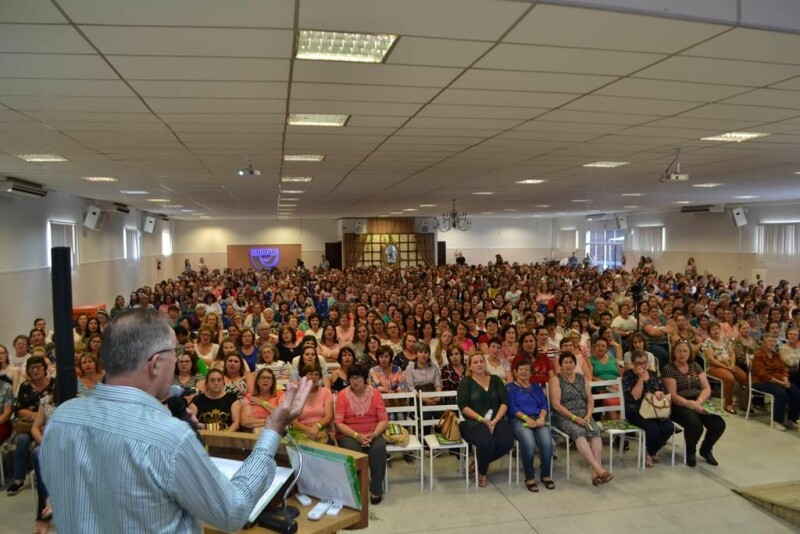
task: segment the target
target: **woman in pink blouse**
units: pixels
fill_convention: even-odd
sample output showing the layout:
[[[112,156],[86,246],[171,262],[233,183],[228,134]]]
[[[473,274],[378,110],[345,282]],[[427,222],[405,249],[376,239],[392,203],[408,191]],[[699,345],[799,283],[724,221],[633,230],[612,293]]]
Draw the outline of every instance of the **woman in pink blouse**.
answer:
[[[313,384],[302,413],[293,423],[293,427],[299,429],[311,440],[322,443],[331,443],[328,433],[329,426],[333,419],[333,397],[330,389],[325,387],[319,387],[321,374],[317,366],[311,365],[304,365],[300,371],[300,378],[307,376]]]
[[[381,503],[386,466],[386,446],[383,435],[388,423],[388,415],[380,392],[367,383],[368,371],[360,365],[354,365],[348,369],[349,386],[338,393],[335,409],[335,422],[339,446],[351,450],[367,454],[370,468],[370,502],[374,505]]]
[[[386,345],[381,345],[377,352],[378,364],[369,370],[369,384],[382,393],[393,393],[405,391],[406,388],[403,371],[399,366],[392,363],[393,356],[393,352],[390,346]]]

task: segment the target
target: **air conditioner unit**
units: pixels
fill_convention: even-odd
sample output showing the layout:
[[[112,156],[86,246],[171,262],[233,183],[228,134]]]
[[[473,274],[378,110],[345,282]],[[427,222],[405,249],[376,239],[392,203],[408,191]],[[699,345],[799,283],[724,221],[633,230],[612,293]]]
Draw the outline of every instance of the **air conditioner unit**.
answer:
[[[48,191],[38,184],[10,177],[0,177],[0,192],[25,196],[42,198],[46,196]]]
[[[604,213],[597,213],[593,214],[590,214],[585,217],[587,221],[604,220],[608,218],[608,215]]]
[[[87,209],[83,224],[84,226],[93,230],[97,230],[101,229],[104,221],[103,213],[104,213],[100,207],[94,205],[90,205]]]
[[[725,204],[716,204],[714,205],[703,205],[687,206],[683,206],[680,211],[682,213],[724,213],[725,209]]]
[[[142,228],[144,233],[152,234],[154,231],[156,220],[154,216],[150,215],[146,215],[143,223]]]

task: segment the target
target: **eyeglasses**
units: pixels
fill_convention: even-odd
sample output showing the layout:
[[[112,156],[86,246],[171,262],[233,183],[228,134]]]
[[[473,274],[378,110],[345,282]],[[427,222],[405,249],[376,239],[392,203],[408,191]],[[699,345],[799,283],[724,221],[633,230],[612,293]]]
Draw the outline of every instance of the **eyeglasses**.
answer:
[[[150,360],[155,357],[168,352],[174,352],[176,359],[179,359],[183,354],[186,348],[182,345],[178,345],[178,346],[161,350],[151,354],[148,360]]]

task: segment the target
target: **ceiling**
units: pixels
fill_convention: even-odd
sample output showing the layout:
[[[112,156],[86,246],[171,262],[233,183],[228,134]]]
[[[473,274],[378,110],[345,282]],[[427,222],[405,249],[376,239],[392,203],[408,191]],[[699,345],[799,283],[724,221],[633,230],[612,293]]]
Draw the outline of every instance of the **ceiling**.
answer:
[[[428,217],[448,209],[454,196],[460,208],[479,216],[554,216],[568,213],[676,209],[676,202],[736,204],[800,199],[800,35],[726,25],[522,1],[480,0],[230,0],[140,0],[5,0],[0,7],[0,175],[15,176],[93,200],[118,202],[187,219],[276,217],[280,176],[313,176],[313,182],[288,187],[301,190],[292,218],[374,217],[394,213]],[[292,58],[298,29],[394,33],[401,36],[383,64],[307,61]],[[288,112],[351,114],[345,128],[287,126]],[[658,183],[677,147],[681,148],[681,171],[692,175],[689,183]],[[772,135],[740,143],[719,143],[700,138],[732,131],[757,131]],[[70,161],[58,163],[26,163],[12,154],[58,153]],[[284,163],[282,154],[326,154],[322,163]],[[584,168],[598,159],[631,162],[615,169]],[[262,175],[241,177],[234,174],[249,158]],[[84,176],[112,176],[116,183],[89,183]],[[164,208],[146,198],[163,198],[183,208]],[[534,178],[547,180],[541,185],[519,185],[515,181]],[[120,190],[148,190],[145,196],[123,195]],[[723,184],[709,189],[692,187],[705,181]]]

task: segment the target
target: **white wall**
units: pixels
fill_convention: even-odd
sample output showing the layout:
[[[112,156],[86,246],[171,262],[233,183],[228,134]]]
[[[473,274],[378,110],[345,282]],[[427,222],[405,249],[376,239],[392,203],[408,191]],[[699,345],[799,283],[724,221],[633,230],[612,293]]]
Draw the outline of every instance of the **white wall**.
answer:
[[[155,259],[161,254],[161,230],[170,228],[170,224],[159,220],[154,234],[141,234],[142,258],[139,262],[123,260],[123,235],[125,226],[141,228],[141,213],[132,209],[130,214],[108,213],[102,230],[90,230],[82,227],[84,200],[70,195],[51,191],[46,198],[40,199],[0,195],[0,241],[2,248],[0,255],[0,292],[3,296],[3,304],[0,308],[0,343],[8,345],[16,334],[29,332],[35,317],[42,316],[52,325],[51,272],[48,266],[49,251],[47,241],[48,220],[78,223],[77,233],[79,264],[72,274],[73,305],[104,304],[111,306],[116,295],[123,294],[127,297],[131,291],[143,285],[149,285],[173,272],[171,258],[164,259],[160,278],[156,270]]]
[[[302,219],[279,220],[275,219],[253,219],[249,220],[203,221],[175,221],[175,266],[182,266],[184,259],[189,259],[196,268],[200,257],[204,258],[206,265],[211,269],[227,267],[227,245],[264,244],[301,244],[302,258],[308,267],[318,264],[324,251],[326,242],[336,242],[341,240],[339,233],[339,223],[334,220]]]
[[[454,230],[444,233],[439,231],[436,236],[437,241],[445,241],[447,245],[447,263],[455,263],[455,251],[461,251],[469,264],[485,264],[490,261],[495,262],[495,254],[501,254],[504,260],[511,262],[537,262],[550,255],[553,229],[551,220],[535,218],[473,218],[471,230],[464,232]]]

